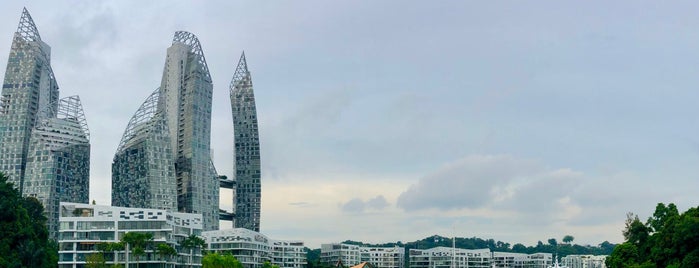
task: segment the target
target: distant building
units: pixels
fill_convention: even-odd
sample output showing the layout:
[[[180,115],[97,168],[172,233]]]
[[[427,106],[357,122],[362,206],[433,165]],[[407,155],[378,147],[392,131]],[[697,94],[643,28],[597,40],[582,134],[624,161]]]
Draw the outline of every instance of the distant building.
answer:
[[[341,243],[333,243],[329,244],[322,244],[321,246],[320,263],[324,265],[335,266],[340,263],[344,266],[353,266],[359,264],[361,261],[360,250],[360,246],[356,245],[347,244]]]
[[[561,264],[569,268],[606,268],[605,260],[609,256],[603,255],[569,255],[561,259]]]
[[[411,249],[409,254],[410,266],[412,268],[469,268],[473,267],[482,268],[491,268],[491,254],[489,249],[476,249],[472,250],[456,248],[442,247],[437,247],[423,250],[419,249]]]
[[[257,113],[251,75],[247,66],[245,55],[243,52],[230,85],[230,95],[234,128],[235,159],[234,164],[236,186],[234,198],[235,209],[234,228],[245,228],[255,231],[260,232],[261,202],[261,175],[260,146]]]
[[[143,232],[153,234],[153,240],[154,244],[165,243],[171,245],[180,253],[169,259],[162,259],[153,249],[147,249],[146,254],[140,257],[140,267],[160,267],[164,265],[176,265],[180,267],[201,267],[201,249],[192,249],[193,256],[189,255],[190,250],[179,245],[188,235],[200,235],[202,230],[202,220],[200,215],[196,214],[180,213],[157,209],[129,208],[61,202],[60,207],[60,215],[59,220],[60,226],[58,238],[59,256],[58,264],[59,268],[66,268],[85,267],[87,256],[99,252],[97,244],[111,242],[118,242],[126,232]],[[126,252],[122,251],[104,253],[105,260],[108,265],[126,263]],[[131,255],[129,261],[133,266],[135,261]]]
[[[513,268],[546,268],[552,265],[552,253],[542,253],[526,254],[522,253],[500,252],[492,252],[492,267]]]
[[[271,263],[277,265],[281,268],[305,268],[307,265],[307,258],[305,249],[304,242],[299,240],[292,240],[288,241],[282,240],[270,240]]]
[[[247,268],[260,268],[265,262],[269,262],[283,268],[303,268],[307,266],[306,253],[304,249],[304,242],[295,240],[288,241],[282,240],[271,240],[266,236],[258,232],[243,228],[230,229],[214,231],[207,231],[202,234],[207,243],[209,251],[224,254],[228,253],[234,256]]]
[[[362,246],[360,249],[360,261],[370,263],[372,268],[404,268],[405,258],[405,248],[401,247],[366,247]]]

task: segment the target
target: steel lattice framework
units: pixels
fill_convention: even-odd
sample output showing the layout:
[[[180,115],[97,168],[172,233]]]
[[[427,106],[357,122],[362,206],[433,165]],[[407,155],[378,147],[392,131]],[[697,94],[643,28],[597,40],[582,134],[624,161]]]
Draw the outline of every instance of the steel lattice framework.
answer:
[[[129,122],[124,133],[117,149],[117,153],[121,152],[125,147],[128,142],[131,141],[142,132],[148,130],[144,126],[152,122],[152,118],[154,117],[158,109],[158,104],[160,96],[160,88],[157,89],[149,95],[132,117]]]
[[[259,135],[256,108],[251,75],[248,69],[246,58],[243,51],[230,85],[230,94],[234,128],[235,160],[234,164],[236,185],[235,204],[235,220],[234,224],[236,228],[245,228],[259,232],[260,224],[261,200],[261,175],[260,154]]]
[[[197,61],[200,68],[201,73],[204,74],[208,81],[211,81],[211,79],[209,71],[201,45],[197,37],[193,34],[189,32],[183,31],[176,31],[173,38],[173,44],[178,43],[182,43],[186,45],[191,47],[191,52],[198,56]]]

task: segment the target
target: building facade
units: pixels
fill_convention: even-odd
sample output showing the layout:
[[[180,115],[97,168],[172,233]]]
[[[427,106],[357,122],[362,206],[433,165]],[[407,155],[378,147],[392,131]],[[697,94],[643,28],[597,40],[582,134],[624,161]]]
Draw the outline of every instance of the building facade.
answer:
[[[569,255],[561,259],[561,264],[569,268],[606,268],[605,260],[609,256],[603,255]]]
[[[72,96],[59,100],[55,117],[42,117],[32,132],[26,170],[26,177],[24,181],[24,196],[30,196],[38,199],[44,207],[47,218],[49,237],[57,239],[59,202],[70,202],[89,203],[90,144],[89,139],[89,132],[79,96]]]
[[[260,268],[265,262],[269,262],[282,268],[302,268],[306,267],[306,254],[304,250],[304,242],[296,240],[272,240],[260,233],[244,228],[229,229],[214,231],[207,231],[202,234],[206,241],[209,251],[224,254],[231,254],[237,258],[246,268]]]
[[[543,253],[525,254],[521,253],[501,252],[492,252],[492,261],[493,267],[521,268],[546,268],[552,265],[552,253]]]
[[[177,211],[177,181],[175,175],[174,159],[171,147],[170,131],[163,113],[158,111],[158,103],[160,99],[160,89],[156,89],[144,102],[131,119],[123,135],[112,163],[112,206],[162,209],[172,211]]]
[[[270,240],[271,263],[277,265],[281,268],[305,268],[307,265],[307,257],[305,249],[304,242],[299,240]]]
[[[375,268],[404,268],[405,258],[405,248],[401,247],[360,247],[360,262],[368,262]]]
[[[245,228],[259,232],[260,228],[261,196],[261,173],[259,136],[258,123],[255,100],[251,76],[247,66],[245,55],[243,52],[230,85],[230,93],[234,130],[235,160],[234,165],[236,185],[234,199],[235,209],[234,228]]]
[[[411,249],[409,254],[410,268],[467,268],[475,267],[482,268],[487,268],[491,267],[491,253],[489,249],[478,249],[470,250],[457,248],[439,247],[434,248],[421,250],[422,249]]]
[[[178,211],[182,212],[202,214],[204,230],[217,230],[219,223],[219,180],[212,163],[210,146],[211,128],[211,111],[213,86],[206,61],[199,41],[193,33],[179,31],[174,34],[172,45],[167,50],[166,60],[161,83],[158,110],[164,114],[170,132],[171,144],[175,165],[175,174],[177,186],[177,197]]]
[[[108,252],[99,251],[99,244],[119,241],[128,232],[152,233],[153,237],[153,249],[157,244],[166,243],[177,249],[177,256],[159,256],[151,247],[146,247],[145,254],[139,258],[138,267],[161,267],[165,265],[180,267],[201,267],[201,249],[189,249],[181,246],[182,241],[190,235],[200,235],[202,230],[202,220],[200,215],[196,214],[180,213],[157,209],[129,208],[61,202],[60,208],[58,244],[59,248],[59,256],[58,267],[63,268],[85,267],[88,257],[92,254],[102,254],[108,265],[129,263],[134,266],[136,261],[133,256],[129,256],[127,262],[127,252],[123,250]]]
[[[6,69],[0,99],[0,169],[19,190],[22,194],[32,132],[39,121],[40,117],[49,118],[55,115],[57,108],[59,91],[50,63],[51,49],[41,38],[32,18],[27,10],[23,9],[18,28],[14,35]]]
[[[347,267],[353,266],[358,264],[361,262],[360,247],[361,246],[341,243],[332,243],[330,244],[321,244],[320,263],[324,265],[334,266],[338,266],[340,264]]]

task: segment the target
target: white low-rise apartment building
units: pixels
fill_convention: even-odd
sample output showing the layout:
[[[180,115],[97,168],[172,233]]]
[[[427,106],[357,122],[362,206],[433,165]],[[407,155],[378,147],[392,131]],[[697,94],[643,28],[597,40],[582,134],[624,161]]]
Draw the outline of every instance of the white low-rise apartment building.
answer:
[[[127,260],[127,251],[105,252],[100,251],[98,245],[102,243],[117,242],[128,232],[150,233],[154,236],[151,246],[147,248],[145,254],[139,258],[139,267],[161,267],[166,264],[181,267],[201,267],[201,249],[192,249],[180,247],[180,243],[190,235],[200,235],[202,228],[202,219],[200,214],[194,214],[173,212],[157,209],[131,208],[60,202],[58,243],[59,247],[59,259],[58,264],[59,268],[82,267],[86,265],[88,256],[95,254],[102,254],[108,265],[117,264],[125,264]],[[165,243],[178,250],[178,256],[160,256],[155,252],[156,244]],[[136,260],[132,253],[128,261],[134,267]]]
[[[307,257],[303,241],[293,240],[288,241],[282,240],[271,240],[271,250],[272,254],[271,259],[271,263],[277,265],[281,268],[305,268],[307,264]]]
[[[405,248],[401,247],[366,247],[362,246],[360,249],[360,262],[368,262],[375,268],[403,268],[404,266]]]
[[[476,249],[472,250],[446,247],[434,247],[436,248],[424,249],[411,249],[409,253],[410,268],[491,268],[491,253],[489,249]]]
[[[247,268],[260,268],[265,262],[269,262],[283,268],[305,268],[307,263],[303,242],[296,240],[272,240],[260,233],[243,228],[233,228],[235,229],[220,230],[203,232],[202,235],[205,239],[208,246],[208,251],[224,254],[230,254],[234,256]]]
[[[569,255],[562,258],[561,261],[563,265],[569,268],[606,268],[605,261],[607,257],[606,255]]]
[[[358,264],[361,262],[360,251],[360,246],[356,245],[347,244],[341,243],[332,243],[330,244],[321,244],[320,263],[325,265],[336,266],[340,264],[343,266],[350,267]]]
[[[551,253],[542,253],[526,254],[522,253],[500,252],[492,252],[492,267],[505,268],[546,268],[551,266],[553,258]]]

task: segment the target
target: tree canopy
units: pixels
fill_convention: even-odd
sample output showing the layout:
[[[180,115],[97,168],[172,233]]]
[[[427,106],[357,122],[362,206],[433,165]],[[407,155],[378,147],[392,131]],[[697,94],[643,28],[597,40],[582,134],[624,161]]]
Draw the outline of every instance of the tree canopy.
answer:
[[[611,255],[607,260],[607,266],[611,268],[620,267],[699,267],[699,208],[691,208],[680,215],[675,204],[666,205],[660,202],[656,207],[652,216],[644,223],[635,215],[631,213],[627,214],[625,228],[622,232],[625,239],[624,243],[616,247]]]
[[[221,255],[217,253],[211,253],[204,256],[202,260],[202,264],[203,268],[243,268],[242,264],[232,255],[226,254]]]
[[[47,219],[44,215],[44,209],[41,203],[37,199],[30,197],[22,198],[18,190],[16,190],[13,184],[8,182],[7,178],[4,174],[0,173],[0,253],[0,267],[55,267],[58,260],[57,246],[56,242],[49,239],[46,224]]]

